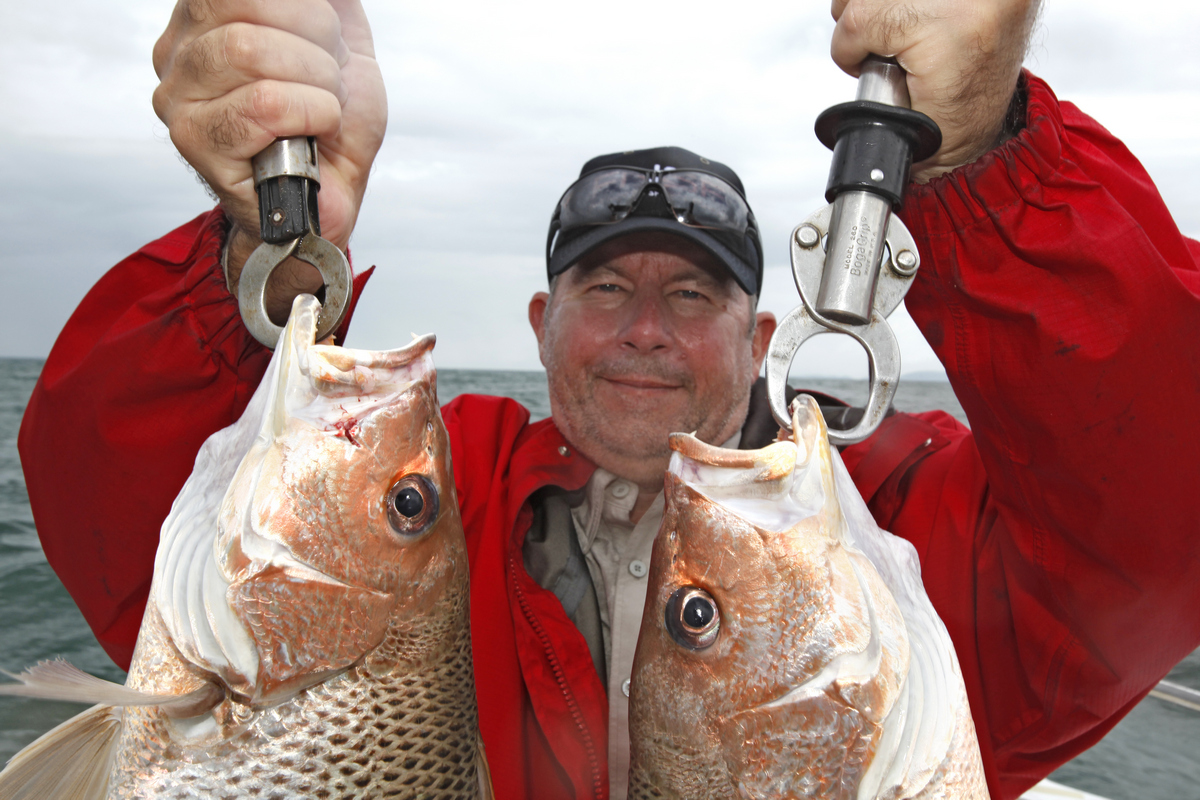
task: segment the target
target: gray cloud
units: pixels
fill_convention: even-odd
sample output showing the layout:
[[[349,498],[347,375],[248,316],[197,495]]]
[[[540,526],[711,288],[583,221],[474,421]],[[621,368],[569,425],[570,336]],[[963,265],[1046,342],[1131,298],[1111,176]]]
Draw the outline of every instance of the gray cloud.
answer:
[[[453,367],[537,368],[536,349],[525,318],[526,301],[544,285],[542,256],[550,208],[588,156],[674,142],[733,165],[742,176],[764,232],[768,268],[762,306],[781,315],[798,302],[787,265],[787,237],[793,226],[821,205],[829,155],[811,134],[816,112],[853,95],[854,83],[828,60],[829,6],[750,0],[731,13],[728,3],[702,0],[681,16],[675,4],[616,0],[600,19],[583,6],[536,0],[513,3],[401,4],[379,1],[367,3],[389,92],[390,130],[376,164],[352,248],[357,266],[380,265],[354,323],[354,343],[393,347],[415,331],[439,334],[438,363]],[[101,5],[65,0],[54,6],[9,4],[0,18],[1,147],[0,229],[10,240],[0,259],[5,284],[18,292],[16,337],[6,337],[0,355],[45,355],[79,297],[117,259],[212,205],[178,159],[148,104],[155,81],[149,51],[171,11],[166,0]],[[1130,18],[1124,3],[1051,0],[1030,63],[1064,97],[1075,97],[1139,153],[1186,231],[1200,233],[1200,212],[1189,193],[1200,167],[1190,109],[1200,108],[1200,58],[1186,45],[1198,12],[1182,4],[1173,12],[1184,22],[1162,31]],[[861,375],[866,369],[856,346],[823,336],[801,356],[808,374]],[[937,363],[909,319],[898,317],[907,369],[934,369]]]

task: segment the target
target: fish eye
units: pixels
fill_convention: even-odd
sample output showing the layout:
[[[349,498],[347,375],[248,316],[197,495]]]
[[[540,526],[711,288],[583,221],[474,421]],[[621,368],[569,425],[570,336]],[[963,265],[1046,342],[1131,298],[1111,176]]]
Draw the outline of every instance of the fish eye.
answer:
[[[401,478],[393,484],[386,497],[386,501],[389,523],[396,532],[406,537],[415,537],[425,532],[436,518],[439,505],[438,493],[433,485],[424,475],[410,474]]]
[[[709,593],[697,587],[684,587],[675,591],[669,599],[666,608],[666,626],[672,637],[678,644],[692,650],[700,650],[711,646],[716,640],[720,625],[719,609],[715,601]]]

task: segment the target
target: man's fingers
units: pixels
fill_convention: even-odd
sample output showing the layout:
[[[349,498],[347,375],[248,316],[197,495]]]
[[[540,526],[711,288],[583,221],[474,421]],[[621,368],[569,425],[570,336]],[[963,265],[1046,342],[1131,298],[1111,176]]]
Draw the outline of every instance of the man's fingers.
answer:
[[[943,143],[938,153],[925,164],[915,166],[913,174],[918,180],[974,160],[999,142],[1006,112],[1015,87],[1030,29],[1038,7],[1038,0],[832,0],[832,13],[837,21],[831,45],[831,57],[847,73],[858,76],[861,63],[870,53],[895,57],[909,74],[907,81],[912,108],[930,115],[942,129]]]
[[[247,230],[257,230],[257,201],[254,188],[251,159],[278,138],[306,135],[332,137],[337,135],[341,121],[341,108],[336,98],[328,92],[307,85],[272,81],[260,81],[239,88],[216,100],[189,104],[169,126],[171,139],[179,151],[219,195],[222,204],[238,226]]]
[[[357,54],[375,58],[375,53],[372,34],[368,20],[360,0],[328,0],[329,4],[340,19],[341,27],[341,36],[350,51]]]
[[[154,110],[165,123],[179,152],[215,191],[233,223],[229,239],[229,273],[234,274],[257,241],[258,222],[251,159],[277,138],[309,135],[318,137],[322,163],[321,217],[328,238],[341,246],[348,240],[386,124],[386,100],[366,17],[358,0],[316,0],[179,0],[169,25],[154,48],[154,64],[161,81],[153,96]]]
[[[340,68],[334,57],[319,46],[297,36],[277,29],[240,23],[233,23],[208,32],[192,41],[178,56],[172,74],[163,82],[176,85],[178,91],[171,89],[175,103],[214,99],[238,87],[260,80],[269,80],[306,84],[325,90],[344,100],[345,94]]]
[[[171,27],[179,26],[180,44],[185,45],[191,40],[211,30],[236,22],[273,28],[293,34],[316,44],[336,58],[341,42],[341,24],[338,15],[326,0],[293,0],[283,3],[266,0],[181,0],[171,21]]]
[[[927,3],[925,7],[904,3],[881,3],[874,0],[843,0],[834,4],[834,10],[837,21],[831,44],[831,54],[835,62],[847,73],[856,76],[863,61],[871,54],[889,57],[900,55],[913,46],[936,25],[938,18]]]
[[[311,135],[321,137],[336,137],[341,123],[341,108],[337,98],[328,92],[308,85],[263,80],[238,88],[216,100],[192,105],[187,119],[171,126],[172,138],[183,153],[199,150],[210,150],[220,154],[223,159],[248,160],[277,138]],[[248,161],[244,167],[249,171]]]

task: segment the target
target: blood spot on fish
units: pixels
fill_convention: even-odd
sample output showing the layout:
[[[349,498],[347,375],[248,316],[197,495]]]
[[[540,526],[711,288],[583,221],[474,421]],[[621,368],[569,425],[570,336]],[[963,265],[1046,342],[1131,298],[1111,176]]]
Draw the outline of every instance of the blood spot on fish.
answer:
[[[343,406],[338,406],[346,416],[344,418],[332,424],[332,429],[337,432],[337,436],[346,438],[353,445],[360,448],[361,444],[355,437],[359,431],[358,420],[350,414]]]

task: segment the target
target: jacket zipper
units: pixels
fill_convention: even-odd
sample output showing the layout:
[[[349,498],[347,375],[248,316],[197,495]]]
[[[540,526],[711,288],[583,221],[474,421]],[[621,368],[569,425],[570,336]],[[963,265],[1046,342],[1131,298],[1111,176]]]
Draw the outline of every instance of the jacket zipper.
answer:
[[[571,690],[567,685],[563,671],[556,653],[546,633],[534,615],[518,579],[516,569],[515,554],[510,553],[509,560],[510,577],[523,613],[541,643],[561,692],[584,743],[593,789],[593,797],[597,800],[603,800],[603,783],[593,739]]]

